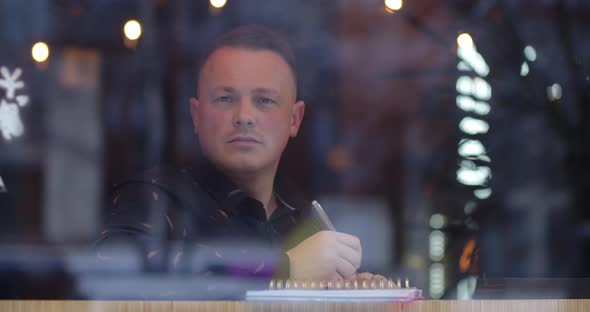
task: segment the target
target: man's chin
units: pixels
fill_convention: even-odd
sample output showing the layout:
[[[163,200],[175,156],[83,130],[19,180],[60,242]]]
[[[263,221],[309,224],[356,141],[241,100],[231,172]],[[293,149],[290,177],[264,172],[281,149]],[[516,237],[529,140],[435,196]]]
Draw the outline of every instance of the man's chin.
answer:
[[[260,172],[264,167],[260,162],[252,159],[239,159],[235,160],[231,160],[223,164],[225,171],[234,173],[235,174],[255,174]]]

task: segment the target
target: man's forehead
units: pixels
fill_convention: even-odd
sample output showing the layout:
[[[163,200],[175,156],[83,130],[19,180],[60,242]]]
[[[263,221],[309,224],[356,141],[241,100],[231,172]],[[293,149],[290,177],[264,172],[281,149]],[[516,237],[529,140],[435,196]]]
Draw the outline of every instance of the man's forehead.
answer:
[[[271,50],[263,50],[235,47],[222,47],[213,52],[204,64],[199,77],[199,82],[209,90],[226,87],[233,87],[233,83],[248,84],[253,88],[260,92],[272,90],[277,91],[285,87],[295,87],[295,82],[293,74],[289,66],[283,58],[277,53]]]
[[[280,97],[281,93],[279,90],[272,87],[255,87],[248,90],[249,94],[254,94],[270,96]],[[232,93],[230,94],[242,93],[243,90],[241,90],[232,86],[216,85],[218,86],[212,86],[207,90],[211,93]]]
[[[252,93],[269,94],[277,94],[280,92],[279,91],[273,88],[261,87],[256,87],[250,90]],[[219,85],[211,88],[212,91],[229,92],[227,93],[239,92],[239,90],[232,86],[226,85]]]
[[[278,53],[271,50],[261,49],[254,49],[238,47],[223,47],[214,51],[208,58],[203,67],[203,70],[212,70],[223,69],[227,67],[234,68],[239,65],[244,66],[250,65],[259,67],[263,66],[261,69],[267,68],[277,72],[281,71],[290,72],[290,68],[288,64]]]

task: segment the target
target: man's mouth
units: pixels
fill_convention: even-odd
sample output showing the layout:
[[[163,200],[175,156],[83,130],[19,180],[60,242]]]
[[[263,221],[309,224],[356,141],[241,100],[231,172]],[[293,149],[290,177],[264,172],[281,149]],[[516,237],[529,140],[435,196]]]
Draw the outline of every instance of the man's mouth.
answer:
[[[235,137],[229,140],[228,143],[256,143],[260,144],[262,142],[252,137],[244,136],[237,136],[239,137]]]

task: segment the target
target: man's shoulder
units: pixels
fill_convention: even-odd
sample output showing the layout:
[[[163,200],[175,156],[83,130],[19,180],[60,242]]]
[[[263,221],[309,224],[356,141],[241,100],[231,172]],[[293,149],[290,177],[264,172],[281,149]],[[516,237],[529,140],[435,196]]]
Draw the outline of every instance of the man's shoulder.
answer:
[[[114,192],[117,193],[133,190],[150,190],[157,189],[161,191],[164,195],[169,197],[183,206],[190,206],[195,207],[209,196],[194,177],[194,170],[190,167],[181,167],[164,164],[159,164],[132,176],[115,185]]]
[[[190,168],[180,167],[167,164],[159,164],[134,174],[129,177],[121,182],[116,186],[123,185],[126,183],[139,183],[162,184],[179,183],[184,180]]]

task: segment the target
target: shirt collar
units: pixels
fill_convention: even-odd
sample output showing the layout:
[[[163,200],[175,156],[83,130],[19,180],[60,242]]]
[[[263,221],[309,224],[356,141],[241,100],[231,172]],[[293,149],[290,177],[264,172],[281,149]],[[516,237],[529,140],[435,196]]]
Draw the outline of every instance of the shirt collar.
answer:
[[[210,161],[203,159],[198,165],[191,170],[192,175],[199,183],[202,188],[213,197],[216,201],[221,202],[233,194],[240,191],[238,187],[226,176],[213,165]]]
[[[217,202],[222,203],[233,197],[237,196],[241,198],[248,197],[225,175],[210,162],[205,158],[198,166],[194,167],[191,171],[192,176],[198,181],[202,188],[214,198]],[[297,211],[301,206],[306,204],[301,193],[297,191],[293,184],[278,173],[275,178],[274,189],[278,205],[277,210],[283,210],[282,207],[286,208],[286,212],[290,212]],[[249,197],[253,200],[256,199]]]

